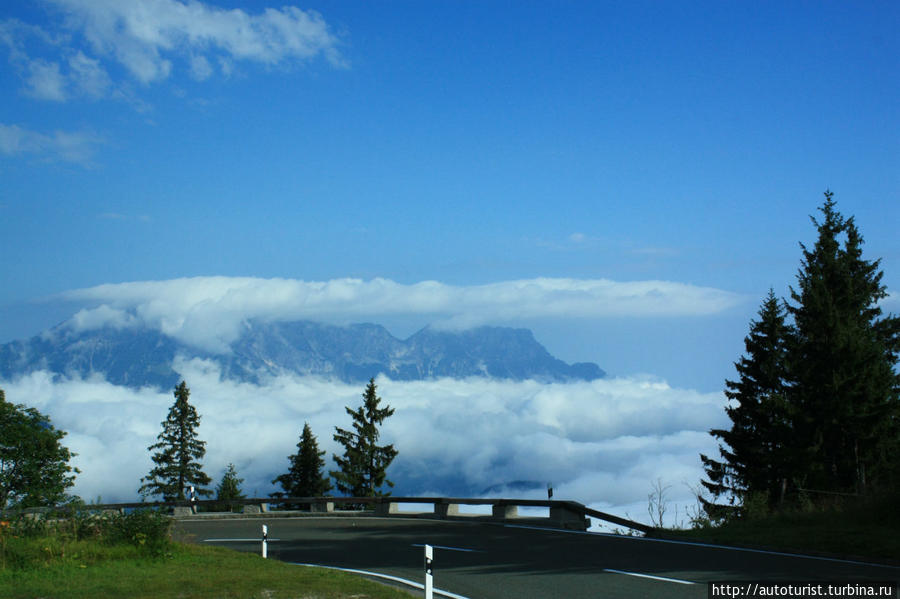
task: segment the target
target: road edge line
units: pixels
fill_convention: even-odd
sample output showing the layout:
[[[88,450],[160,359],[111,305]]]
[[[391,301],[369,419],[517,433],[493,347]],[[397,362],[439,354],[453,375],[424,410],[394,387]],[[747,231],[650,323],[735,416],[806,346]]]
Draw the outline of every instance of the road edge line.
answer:
[[[699,583],[693,581],[689,581],[678,579],[640,573],[630,572],[606,568],[608,569],[603,569],[603,572],[613,573],[661,581],[670,582],[687,585],[694,585]]]
[[[292,562],[287,562],[293,565],[308,567],[315,567],[336,570],[371,577],[384,579],[407,585],[419,590],[424,590],[424,585],[413,581],[390,575],[368,571],[316,564]],[[436,595],[441,595],[450,599],[470,599],[461,595],[435,588],[432,592]]]

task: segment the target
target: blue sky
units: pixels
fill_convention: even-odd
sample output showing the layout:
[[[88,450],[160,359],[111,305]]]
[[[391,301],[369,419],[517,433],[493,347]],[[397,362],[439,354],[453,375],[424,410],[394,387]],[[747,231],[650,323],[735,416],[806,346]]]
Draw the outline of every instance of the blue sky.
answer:
[[[213,282],[206,277],[182,286],[180,279],[213,276],[331,283],[346,278],[361,279],[372,308],[332,309],[330,319],[381,321],[400,337],[441,317],[531,328],[552,353],[569,361],[594,361],[614,375],[654,374],[682,387],[719,392],[742,350],[742,337],[770,285],[784,297],[800,263],[798,242],[814,240],[809,219],[830,187],[843,213],[857,217],[869,258],[881,258],[888,289],[900,289],[900,37],[900,6],[895,2],[846,3],[672,2],[315,2],[302,4],[226,2],[48,0],[0,8],[0,343],[36,334],[90,304],[139,309],[158,299],[157,291],[125,300],[122,282],[169,281],[166,298]],[[547,280],[617,309],[540,310],[524,307],[508,282]],[[611,281],[619,291],[647,282],[663,300],[647,309],[627,309],[627,295],[582,290],[590,281]],[[427,280],[452,297],[476,296],[462,316],[445,306],[431,311]],[[404,313],[383,306],[408,291],[423,301]],[[528,301],[549,306],[560,296],[547,292]],[[485,308],[493,291],[506,294],[501,307]],[[380,278],[397,284],[377,299]],[[696,299],[695,310],[667,309]],[[101,292],[71,292],[108,284]]]

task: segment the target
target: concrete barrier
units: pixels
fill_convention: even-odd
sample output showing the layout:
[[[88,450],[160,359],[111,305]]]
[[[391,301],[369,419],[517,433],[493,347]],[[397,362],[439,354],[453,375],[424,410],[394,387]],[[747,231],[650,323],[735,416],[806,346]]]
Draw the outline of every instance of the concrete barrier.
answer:
[[[492,514],[493,518],[506,520],[507,519],[514,519],[518,518],[518,506],[514,504],[502,503],[497,503],[492,506]]]
[[[268,503],[261,503],[257,504],[245,504],[243,507],[243,513],[248,514],[255,514],[266,513],[269,511],[268,507]]]
[[[569,530],[587,530],[590,526],[590,520],[584,516],[584,512],[573,509],[570,505],[556,505],[550,507],[550,513],[549,518],[557,527]]]
[[[365,517],[370,516],[431,518],[444,520],[491,521],[526,523],[530,525],[573,530],[587,530],[590,526],[590,517],[642,532],[652,533],[654,528],[625,518],[591,509],[577,502],[556,500],[463,498],[447,497],[317,497],[281,497],[272,501],[289,509],[269,512],[269,499],[259,498],[221,501],[213,500],[200,500],[193,505],[202,512],[209,507],[225,505],[242,505],[244,514],[266,517],[294,517],[301,515],[298,506],[308,507],[308,514],[327,514],[337,516]],[[174,508],[175,517],[192,517],[196,512],[189,507],[168,502],[142,503],[114,504],[90,506],[94,509],[156,508],[165,507]],[[460,512],[460,505],[471,505],[492,506],[490,515]],[[399,509],[402,503],[411,504],[432,504],[432,510],[418,512],[404,512]],[[518,514],[520,508],[548,508],[549,516],[537,517]],[[226,517],[213,512],[196,514],[205,517]],[[346,506],[351,509],[335,511],[335,506]],[[368,505],[368,510],[359,507]]]
[[[383,501],[376,504],[375,509],[375,516],[385,516],[396,515],[400,512],[398,503],[391,501]]]
[[[434,506],[434,516],[441,519],[458,516],[460,515],[459,508],[459,504],[442,501],[435,501]]]

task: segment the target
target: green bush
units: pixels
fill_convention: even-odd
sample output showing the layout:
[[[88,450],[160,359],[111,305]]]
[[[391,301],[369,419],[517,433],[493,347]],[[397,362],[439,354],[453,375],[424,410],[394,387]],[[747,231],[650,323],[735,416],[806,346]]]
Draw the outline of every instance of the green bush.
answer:
[[[148,557],[159,557],[170,553],[172,543],[170,536],[171,520],[168,516],[152,510],[140,510],[125,515],[81,512],[52,519],[48,518],[41,519],[21,516],[13,520],[0,522],[0,569],[18,570],[48,565],[54,563],[88,558],[99,550],[111,555],[140,555]]]
[[[113,544],[127,543],[143,549],[151,555],[161,555],[170,547],[170,532],[172,521],[168,516],[153,510],[138,510],[126,515],[114,515],[108,521],[108,529],[105,538],[108,543]]]
[[[12,537],[31,538],[38,538],[48,536],[52,528],[45,519],[27,516],[20,516],[9,521],[8,532]]]

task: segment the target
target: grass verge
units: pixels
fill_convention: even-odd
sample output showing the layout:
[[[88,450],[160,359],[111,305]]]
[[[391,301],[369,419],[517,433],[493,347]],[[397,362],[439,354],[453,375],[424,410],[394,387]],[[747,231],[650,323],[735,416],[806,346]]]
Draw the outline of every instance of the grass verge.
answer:
[[[0,596],[11,599],[90,599],[108,597],[127,597],[137,599],[350,599],[409,599],[410,594],[346,573],[321,569],[296,566],[227,549],[180,544],[173,544],[164,556],[152,557],[122,547],[104,548],[93,542],[80,542],[71,546],[68,555],[55,558],[37,567],[0,570]]]
[[[410,597],[406,592],[339,571],[296,566],[226,549],[176,543],[171,540],[171,518],[152,510],[141,510],[126,515],[85,513],[36,520],[22,517],[8,521],[0,520],[0,599],[88,599],[111,597],[158,599],[397,599]]]

